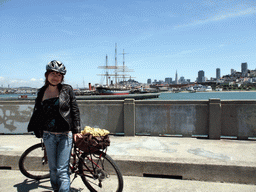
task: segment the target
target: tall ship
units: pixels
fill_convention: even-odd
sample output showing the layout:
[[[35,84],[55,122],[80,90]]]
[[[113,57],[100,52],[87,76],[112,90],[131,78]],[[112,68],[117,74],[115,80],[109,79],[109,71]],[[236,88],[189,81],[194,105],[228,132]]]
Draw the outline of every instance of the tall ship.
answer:
[[[131,80],[131,76],[128,74],[126,73],[130,72],[134,72],[133,70],[128,68],[125,64],[125,53],[123,48],[123,54],[122,52],[123,58],[123,64],[122,66],[118,66],[117,61],[117,44],[115,44],[115,65],[109,65],[108,62],[108,55],[106,55],[106,62],[104,66],[100,66],[97,68],[105,70],[103,74],[99,74],[97,75],[102,76],[105,78],[106,82],[104,86],[109,88],[113,88],[118,89],[116,88],[122,89],[126,89],[128,88],[127,85],[120,83],[120,79],[122,80],[121,82],[125,82],[127,78],[130,78]]]
[[[156,98],[161,94],[157,93],[157,94],[150,93],[150,95],[146,95],[148,92],[143,89],[142,88],[141,84],[131,79],[132,78],[130,74],[127,73],[132,72],[134,72],[134,70],[128,68],[125,64],[125,52],[123,48],[123,54],[122,52],[123,58],[123,62],[121,66],[118,66],[117,61],[117,44],[115,44],[115,65],[109,65],[108,62],[108,55],[106,55],[106,62],[104,66],[100,66],[97,68],[105,70],[103,74],[98,74],[99,76],[103,76],[105,79],[105,85],[102,85],[96,86],[96,93],[100,95],[118,95],[127,96],[132,94],[135,99],[135,94],[144,94],[145,99],[146,98],[150,97],[151,98]],[[128,96],[131,97],[133,96]]]

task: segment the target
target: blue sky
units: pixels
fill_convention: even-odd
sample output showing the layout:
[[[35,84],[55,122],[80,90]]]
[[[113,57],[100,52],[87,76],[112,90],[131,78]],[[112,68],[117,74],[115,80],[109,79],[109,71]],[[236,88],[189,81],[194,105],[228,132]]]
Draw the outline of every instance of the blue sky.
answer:
[[[145,84],[148,78],[162,80],[168,77],[175,78],[176,69],[179,77],[183,76],[193,82],[197,78],[199,70],[204,70],[207,78],[216,77],[216,68],[221,68],[221,75],[230,74],[231,68],[241,72],[241,63],[247,62],[249,69],[256,69],[256,21],[256,0],[250,0],[128,0],[35,0],[0,0],[0,86],[9,86],[14,87],[25,86],[38,87],[43,86],[45,67],[48,62],[55,59],[63,62],[67,68],[67,73],[64,81],[75,87],[88,87],[88,83],[105,83],[104,79],[97,75],[105,72],[97,66],[105,66],[105,56],[108,55],[108,65],[115,65],[115,44],[116,42],[118,55],[117,59],[118,65],[122,65],[123,61],[122,51],[126,51],[125,60],[126,66],[135,72],[128,73],[136,80]]]

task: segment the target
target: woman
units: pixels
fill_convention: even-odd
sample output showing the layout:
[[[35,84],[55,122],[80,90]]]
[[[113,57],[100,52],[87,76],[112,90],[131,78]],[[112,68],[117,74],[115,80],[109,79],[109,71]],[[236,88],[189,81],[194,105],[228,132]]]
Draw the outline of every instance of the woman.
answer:
[[[74,140],[81,131],[80,124],[80,115],[78,107],[72,87],[66,84],[62,84],[66,70],[65,66],[60,61],[53,60],[46,65],[45,84],[39,91],[35,103],[34,111],[28,126],[28,131],[34,131],[37,137],[43,137],[43,139],[46,149],[50,171],[50,180],[54,191],[66,192],[70,191],[69,163],[72,146],[72,133],[74,138]]]

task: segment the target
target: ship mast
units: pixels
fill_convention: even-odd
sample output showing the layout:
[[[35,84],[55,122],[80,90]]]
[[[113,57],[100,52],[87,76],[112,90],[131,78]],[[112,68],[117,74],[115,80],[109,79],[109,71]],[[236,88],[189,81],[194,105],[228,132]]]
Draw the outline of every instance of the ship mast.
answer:
[[[128,69],[125,65],[125,57],[124,57],[126,53],[125,53],[123,48],[123,66],[118,66],[117,63],[117,44],[115,44],[115,65],[113,66],[109,66],[108,63],[108,55],[106,55],[106,62],[105,66],[99,66],[98,68],[102,69],[106,69],[105,74],[98,74],[98,75],[107,77],[106,78],[106,86],[109,86],[109,78],[112,76],[114,76],[115,80],[115,87],[117,87],[118,83],[118,77],[123,78],[123,82],[124,82],[126,77],[130,77],[131,76],[124,73],[127,72],[135,72],[132,70]],[[109,73],[109,70],[113,70],[112,73]],[[124,74],[119,74],[121,72]]]
[[[125,71],[125,55],[127,53],[125,53],[123,48],[123,83],[125,80],[125,73],[124,75]]]
[[[115,45],[115,87],[117,87],[117,75],[118,77],[117,72],[117,42]]]
[[[108,71],[108,56],[106,54],[106,84],[108,87],[108,80],[109,76]]]
[[[133,70],[128,68],[128,67],[125,66],[125,54],[127,54],[129,53],[125,53],[124,48],[123,50],[123,54],[122,52],[123,56],[123,63],[122,70],[123,76],[122,74],[123,82],[125,82],[125,78],[129,77],[128,78],[130,77],[131,80],[131,76],[128,74],[124,74],[127,72],[135,72]]]

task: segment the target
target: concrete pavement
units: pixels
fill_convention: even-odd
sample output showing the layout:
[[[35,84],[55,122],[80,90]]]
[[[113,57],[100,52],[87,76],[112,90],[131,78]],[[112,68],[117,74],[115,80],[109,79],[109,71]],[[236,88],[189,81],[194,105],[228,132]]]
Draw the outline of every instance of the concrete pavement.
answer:
[[[236,184],[225,183],[196,181],[186,180],[165,179],[155,178],[150,178],[130,176],[124,176],[124,187],[123,192],[186,192],[212,192],[210,191],[219,192],[252,192],[256,191],[256,185]],[[15,170],[0,170],[0,188],[1,192],[29,192],[27,191],[36,192],[50,192],[51,190],[49,179],[42,180],[38,182],[34,180],[29,179],[22,175],[19,171]],[[89,191],[82,182],[81,178],[77,178],[71,186],[73,192],[78,192],[79,190],[82,192],[87,192]]]
[[[243,184],[251,184],[256,185],[256,141],[234,140],[229,140],[225,139],[219,140],[214,140],[190,138],[164,137],[142,136],[129,137],[117,136],[110,136],[111,145],[108,149],[108,153],[118,164],[124,176],[128,178],[138,178],[144,181],[159,178],[163,178],[161,180],[173,181],[170,178],[180,179],[179,182],[188,182],[187,180],[216,182],[219,187],[220,182]],[[32,135],[0,135],[0,166],[11,167],[12,170],[18,170],[18,161],[20,156],[27,148],[36,143],[41,141]]]

